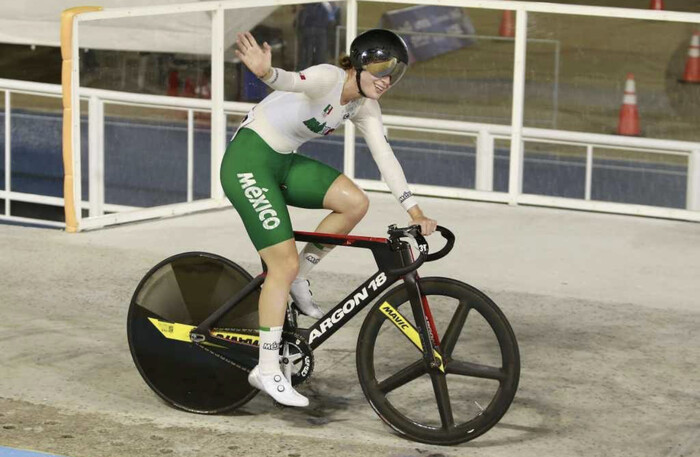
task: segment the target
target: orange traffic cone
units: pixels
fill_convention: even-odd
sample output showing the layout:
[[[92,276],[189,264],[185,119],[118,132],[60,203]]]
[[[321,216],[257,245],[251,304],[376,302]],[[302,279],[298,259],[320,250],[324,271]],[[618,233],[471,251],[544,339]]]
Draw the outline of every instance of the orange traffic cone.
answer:
[[[649,9],[656,10],[663,10],[665,9],[663,0],[651,0],[651,2],[649,8]]]
[[[510,10],[503,10],[502,18],[499,29],[499,35],[502,37],[515,37],[515,29],[513,16],[513,12]]]
[[[700,83],[700,32],[696,31],[692,36],[687,58],[684,75],[682,79],[683,82],[692,83]]]
[[[631,72],[627,76],[623,101],[620,111],[617,133],[621,135],[636,136],[640,134],[639,117],[634,76]]]

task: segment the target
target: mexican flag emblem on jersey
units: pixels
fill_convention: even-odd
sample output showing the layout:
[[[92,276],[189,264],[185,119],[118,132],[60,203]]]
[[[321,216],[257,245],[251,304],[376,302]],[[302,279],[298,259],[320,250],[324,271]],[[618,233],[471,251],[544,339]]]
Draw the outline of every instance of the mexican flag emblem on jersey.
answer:
[[[330,104],[329,104],[323,109],[324,117],[328,116],[332,111],[333,110],[333,106]]]

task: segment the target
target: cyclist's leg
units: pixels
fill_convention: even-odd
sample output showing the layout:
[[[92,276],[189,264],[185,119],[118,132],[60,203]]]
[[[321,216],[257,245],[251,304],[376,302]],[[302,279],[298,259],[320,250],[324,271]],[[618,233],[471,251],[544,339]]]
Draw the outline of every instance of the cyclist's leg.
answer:
[[[348,234],[367,212],[369,201],[364,191],[357,186],[353,181],[339,171],[328,165],[300,154],[295,154],[289,171],[284,181],[285,188],[284,193],[285,198],[290,205],[306,208],[324,208],[333,211],[318,226],[317,231],[338,234]]]
[[[279,176],[283,175],[276,161],[287,161],[291,158],[275,152],[266,151],[264,142],[255,134],[243,128],[229,147],[222,163],[221,180],[225,193],[239,214],[252,241],[269,269],[261,293],[259,306],[260,326],[267,328],[283,326],[286,303],[289,287],[298,270],[298,262],[291,223],[285,200],[279,185]],[[267,153],[271,155],[271,160],[264,160]]]
[[[369,205],[369,200],[365,192],[344,174],[339,176],[328,190],[323,201],[323,207],[333,211],[318,225],[318,231],[343,234],[348,234],[357,225],[367,212]]]
[[[243,128],[239,131],[233,141],[229,144],[223,159],[220,173],[221,183],[226,195],[240,215],[249,236],[258,251],[283,241],[294,238],[285,199],[280,188],[280,183],[292,158],[290,154],[280,154],[273,150],[252,130]]]
[[[325,217],[317,227],[316,232],[340,234],[346,234],[350,232],[366,213],[369,203],[366,193],[346,176],[337,170],[323,163],[296,153],[289,172],[284,181],[285,188],[283,192],[288,203],[294,206],[309,208],[323,208],[333,211]],[[305,279],[311,269],[316,264],[331,250],[333,246],[323,246],[310,243],[302,251],[300,258],[300,278]]]
[[[279,363],[279,354],[287,302],[291,284],[298,271],[298,261],[295,241],[291,238],[258,251],[267,266],[267,275],[262,287],[259,304],[260,336],[260,356],[259,365],[252,370],[248,378],[251,385],[267,393],[280,403],[290,406],[308,406],[308,399],[297,392],[282,374]]]
[[[316,232],[339,234],[348,234],[357,225],[367,212],[369,201],[364,191],[345,175],[341,173],[328,189],[323,199],[323,208],[332,210],[316,227]],[[307,276],[315,265],[332,250],[334,246],[309,243],[303,249],[300,255],[300,273],[298,277],[308,285]]]
[[[340,234],[348,234],[367,211],[368,201],[363,191],[356,186],[351,180],[334,168],[313,159],[301,155],[295,154],[291,167],[284,181],[284,192],[287,202],[294,206],[309,208],[324,208],[332,210],[317,227],[316,232]],[[291,289],[292,298],[303,314],[316,318],[323,317],[323,312],[312,298],[308,276],[314,266],[318,264],[331,250],[333,246],[309,243],[299,253],[299,274],[292,284]]]
[[[299,266],[296,246],[293,239],[286,240],[258,251],[261,257],[267,266],[267,275],[263,284],[259,303],[260,326],[270,328],[283,326],[285,316],[287,300],[291,283],[296,278]]]
[[[298,261],[291,223],[279,182],[291,157],[274,152],[254,132],[242,129],[228,148],[222,164],[221,179],[224,191],[238,212],[250,237],[268,269],[266,278],[261,291],[259,304],[260,334],[260,363],[251,373],[248,379],[253,386],[265,391],[280,403],[295,406],[307,406],[308,400],[296,392],[282,374],[279,365],[279,349],[290,285],[298,270]]]

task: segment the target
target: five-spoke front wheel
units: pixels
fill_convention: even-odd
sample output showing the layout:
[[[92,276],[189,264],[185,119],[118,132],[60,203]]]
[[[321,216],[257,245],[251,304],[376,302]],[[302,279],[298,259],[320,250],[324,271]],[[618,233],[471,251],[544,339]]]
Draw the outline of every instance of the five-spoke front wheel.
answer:
[[[357,349],[358,376],[366,398],[380,417],[395,430],[411,439],[427,443],[446,445],[468,441],[486,432],[498,422],[510,405],[517,389],[520,365],[517,343],[510,325],[496,304],[480,291],[462,282],[445,278],[426,278],[419,280],[420,288],[430,307],[437,330],[439,342],[436,348],[443,361],[443,369],[432,366],[424,360],[415,338],[411,339],[411,328],[418,329],[411,308],[407,285],[396,287],[380,298],[368,315],[360,332]]]

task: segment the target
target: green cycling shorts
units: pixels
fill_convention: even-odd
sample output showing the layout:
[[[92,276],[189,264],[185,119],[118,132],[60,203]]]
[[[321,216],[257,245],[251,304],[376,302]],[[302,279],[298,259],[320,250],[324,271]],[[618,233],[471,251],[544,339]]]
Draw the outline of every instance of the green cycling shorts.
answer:
[[[293,238],[293,231],[287,205],[316,209],[323,208],[323,200],[328,189],[341,173],[337,170],[323,163],[296,153],[284,154],[276,152],[253,130],[242,127],[229,144],[223,159],[220,171],[220,178],[225,194],[238,212],[253,243],[258,251],[274,244]]]

